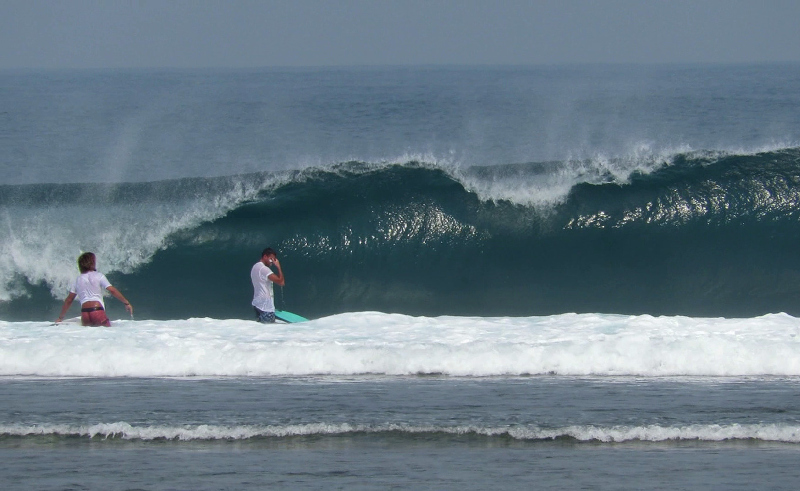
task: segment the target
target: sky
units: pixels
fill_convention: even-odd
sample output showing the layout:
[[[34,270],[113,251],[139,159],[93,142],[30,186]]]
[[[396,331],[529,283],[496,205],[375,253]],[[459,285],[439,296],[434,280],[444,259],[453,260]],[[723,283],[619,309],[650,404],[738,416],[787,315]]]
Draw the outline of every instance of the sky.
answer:
[[[403,65],[514,65],[612,63],[745,63],[800,62],[800,1],[796,0],[293,0],[62,0],[0,0],[0,69],[37,68],[163,68]]]

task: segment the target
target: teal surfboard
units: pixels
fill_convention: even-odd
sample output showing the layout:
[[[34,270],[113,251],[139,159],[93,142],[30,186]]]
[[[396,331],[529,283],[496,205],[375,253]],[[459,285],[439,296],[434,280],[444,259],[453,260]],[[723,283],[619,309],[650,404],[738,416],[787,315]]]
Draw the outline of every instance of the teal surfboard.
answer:
[[[275,314],[276,318],[288,323],[294,323],[308,321],[308,319],[296,314],[286,311],[275,310]]]

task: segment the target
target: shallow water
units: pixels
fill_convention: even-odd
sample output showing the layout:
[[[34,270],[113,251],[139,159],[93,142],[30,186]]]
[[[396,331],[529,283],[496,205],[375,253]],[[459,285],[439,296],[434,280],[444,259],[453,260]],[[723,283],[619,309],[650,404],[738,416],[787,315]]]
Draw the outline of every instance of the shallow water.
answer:
[[[547,489],[578,487],[610,489],[702,489],[714,485],[734,489],[768,486],[773,489],[791,489],[800,473],[796,467],[800,437],[800,410],[795,403],[800,383],[797,379],[701,378],[581,378],[547,377],[455,379],[447,377],[348,377],[192,379],[3,379],[0,449],[5,465],[5,489],[137,489],[253,489],[265,486],[308,489],[406,487],[482,489],[489,487],[509,489],[524,485]]]

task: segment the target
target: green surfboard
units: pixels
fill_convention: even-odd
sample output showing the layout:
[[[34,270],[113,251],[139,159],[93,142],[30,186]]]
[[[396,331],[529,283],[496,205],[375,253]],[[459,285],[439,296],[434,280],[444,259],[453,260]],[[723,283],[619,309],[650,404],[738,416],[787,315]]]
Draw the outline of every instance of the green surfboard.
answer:
[[[276,318],[288,323],[294,323],[308,321],[308,319],[296,314],[286,311],[275,310],[275,314]]]

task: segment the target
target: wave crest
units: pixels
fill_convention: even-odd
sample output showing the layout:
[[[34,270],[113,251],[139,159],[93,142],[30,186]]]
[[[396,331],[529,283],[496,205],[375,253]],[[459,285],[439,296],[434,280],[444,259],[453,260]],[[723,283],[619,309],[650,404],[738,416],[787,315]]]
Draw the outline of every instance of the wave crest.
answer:
[[[610,427],[586,425],[551,428],[527,425],[490,427],[473,426],[445,426],[398,424],[315,423],[280,425],[248,425],[228,426],[222,425],[136,426],[124,422],[88,425],[54,424],[40,425],[0,425],[0,435],[7,437],[24,438],[50,436],[65,438],[86,438],[94,440],[193,441],[280,439],[313,436],[347,436],[389,434],[410,437],[421,435],[445,437],[458,436],[498,438],[510,438],[521,441],[539,441],[568,440],[585,443],[667,442],[691,441],[712,442],[756,441],[800,444],[800,426],[783,424],[698,424],[682,426],[649,425],[645,426],[616,426]]]
[[[63,297],[76,272],[74,262],[81,250],[97,252],[100,270],[139,299],[149,317],[170,318],[238,316],[239,309],[224,309],[248,297],[249,284],[233,272],[248,269],[258,251],[269,245],[279,249],[298,280],[291,289],[304,304],[290,307],[312,316],[347,311],[378,310],[430,315],[527,315],[579,311],[703,315],[751,315],[794,310],[800,267],[793,247],[800,238],[800,148],[787,148],[753,155],[706,152],[661,155],[657,153],[614,164],[603,161],[537,163],[458,168],[447,162],[347,162],[323,168],[209,179],[100,186],[5,186],[0,197],[7,233],[0,238],[0,314],[7,318],[29,318],[36,305]],[[470,268],[488,265],[479,294],[469,283]],[[178,296],[170,285],[177,278],[190,288]],[[204,293],[203,285],[217,285],[220,299]],[[200,270],[195,265],[225,265]]]

